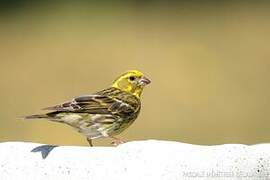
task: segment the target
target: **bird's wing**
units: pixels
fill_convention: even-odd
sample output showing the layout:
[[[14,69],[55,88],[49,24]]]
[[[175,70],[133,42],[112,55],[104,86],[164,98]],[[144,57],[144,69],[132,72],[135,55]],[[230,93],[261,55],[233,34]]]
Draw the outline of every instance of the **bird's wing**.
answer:
[[[93,114],[110,114],[122,116],[120,115],[126,115],[135,111],[134,107],[118,99],[110,97],[110,96],[95,94],[96,95],[86,95],[77,97],[70,101],[57,105],[50,107],[44,108],[44,110],[50,110],[60,112],[83,112]]]

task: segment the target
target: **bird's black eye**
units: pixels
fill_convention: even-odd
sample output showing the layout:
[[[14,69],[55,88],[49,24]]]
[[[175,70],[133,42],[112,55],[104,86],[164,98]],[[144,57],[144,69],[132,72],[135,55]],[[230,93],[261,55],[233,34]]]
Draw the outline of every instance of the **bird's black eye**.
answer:
[[[129,77],[130,80],[133,81],[136,79],[134,76]]]

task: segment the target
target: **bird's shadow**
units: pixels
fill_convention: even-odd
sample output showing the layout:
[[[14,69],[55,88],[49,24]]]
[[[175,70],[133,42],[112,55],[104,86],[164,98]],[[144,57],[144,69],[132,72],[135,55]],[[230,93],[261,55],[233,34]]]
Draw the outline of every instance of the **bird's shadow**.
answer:
[[[40,145],[42,146],[38,146],[31,150],[31,152],[40,152],[43,159],[46,159],[47,157],[54,148],[58,147],[59,146],[51,145]]]

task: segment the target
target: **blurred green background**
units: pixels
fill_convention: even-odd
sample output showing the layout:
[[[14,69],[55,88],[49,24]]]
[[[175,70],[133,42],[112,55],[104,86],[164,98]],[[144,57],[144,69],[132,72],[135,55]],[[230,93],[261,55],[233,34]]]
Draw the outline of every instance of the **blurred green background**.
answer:
[[[140,69],[152,80],[152,84],[145,89],[142,99],[143,106],[140,116],[131,127],[119,136],[128,140],[156,139],[169,140],[200,144],[241,143],[251,144],[255,143],[270,142],[270,41],[270,4],[266,1],[177,1],[107,1],[42,1],[1,1],[0,16],[0,122],[0,141],[30,141],[44,143],[66,145],[88,145],[84,137],[67,126],[42,120],[25,121],[17,117],[41,112],[41,108],[63,102],[75,96],[92,93],[109,86],[120,73],[130,69]],[[98,140],[93,143],[99,145],[107,145],[109,140]]]

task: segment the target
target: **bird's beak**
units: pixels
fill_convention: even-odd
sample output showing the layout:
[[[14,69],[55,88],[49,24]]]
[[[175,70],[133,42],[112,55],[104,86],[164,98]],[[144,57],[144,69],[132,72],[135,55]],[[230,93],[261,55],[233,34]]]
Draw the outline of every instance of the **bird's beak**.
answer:
[[[139,80],[139,83],[144,86],[150,84],[151,82],[149,79],[144,76]]]

